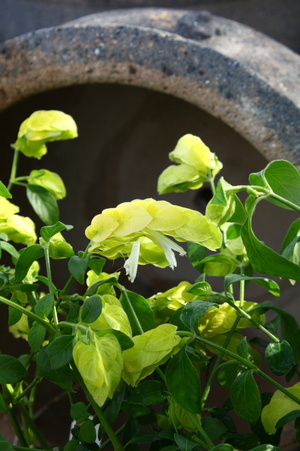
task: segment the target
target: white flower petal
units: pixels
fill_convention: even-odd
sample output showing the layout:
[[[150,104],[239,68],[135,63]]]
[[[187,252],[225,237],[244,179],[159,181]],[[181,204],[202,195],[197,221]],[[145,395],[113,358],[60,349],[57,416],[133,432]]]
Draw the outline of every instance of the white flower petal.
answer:
[[[151,240],[161,248],[165,254],[166,258],[169,262],[169,266],[173,269],[177,266],[177,263],[175,255],[173,251],[173,250],[178,252],[181,256],[186,255],[186,251],[180,246],[176,243],[161,233],[160,232],[152,231],[147,230],[147,234],[150,236]]]
[[[124,265],[124,267],[126,271],[126,275],[130,276],[129,277],[129,280],[133,283],[136,277],[137,273],[139,257],[140,249],[140,239],[139,239],[135,241],[134,240],[132,247],[131,253],[129,257],[126,261]]]

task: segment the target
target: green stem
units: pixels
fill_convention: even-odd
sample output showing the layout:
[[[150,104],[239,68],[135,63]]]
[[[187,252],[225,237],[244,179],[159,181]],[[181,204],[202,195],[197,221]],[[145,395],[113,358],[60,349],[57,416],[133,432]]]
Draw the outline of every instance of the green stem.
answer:
[[[27,426],[32,432],[42,448],[46,450],[51,450],[51,449],[47,444],[34,422],[28,413],[22,401],[17,404],[17,406],[21,414],[24,419]]]
[[[126,300],[127,305],[130,310],[140,334],[143,334],[144,332],[143,328],[142,327],[134,309],[128,296],[127,291],[122,285],[118,284],[117,283],[116,287],[120,290],[123,295],[125,300]]]
[[[49,292],[53,301],[53,305],[52,309],[54,325],[57,330],[58,327],[58,319],[56,306],[54,300],[54,294],[52,282],[51,269],[50,261],[49,248],[49,243],[48,243],[44,246],[45,256],[46,268],[47,276],[48,280]]]
[[[101,451],[107,446],[112,442],[110,441],[112,440],[108,439],[99,447],[99,451]],[[126,423],[122,425],[115,433],[116,436],[120,434],[122,432],[126,425]]]
[[[285,388],[279,384],[270,377],[263,372],[255,365],[249,361],[234,353],[226,349],[201,337],[197,336],[196,339],[201,342],[231,357],[235,360],[239,362],[243,365],[251,369],[260,376],[266,380],[287,396],[298,404],[300,405],[300,399],[291,393]],[[188,332],[180,332],[180,335],[187,336],[191,336],[192,334]]]
[[[78,382],[82,388],[85,394],[87,399],[93,408],[95,412],[106,432],[113,446],[115,451],[123,451],[123,448],[105,417],[101,409],[95,401],[86,386],[74,362],[72,360],[71,365],[75,375]]]
[[[207,445],[206,446],[203,442],[202,444],[205,448],[209,450],[215,446],[209,437],[200,424],[195,415],[189,412],[186,412],[190,419],[193,423],[194,424],[198,431],[205,440]]]
[[[65,286],[61,292],[56,304],[56,308],[58,308],[61,303],[62,302],[64,297],[68,291],[70,287],[75,279],[73,276],[70,276],[70,277],[67,282]]]
[[[281,341],[262,325],[252,318],[248,313],[241,309],[239,307],[232,303],[229,304],[242,316],[248,319],[254,326],[260,330],[266,335],[273,341],[277,343]]]
[[[25,308],[7,299],[0,296],[0,302],[1,302],[15,309],[20,311],[35,321],[43,326],[51,335],[55,333],[56,333],[56,331],[51,324],[45,321],[40,317],[33,313],[32,311]]]
[[[204,390],[201,402],[201,410],[203,411],[209,393],[214,379],[216,374],[219,369],[224,353],[225,352],[221,352],[219,355],[217,360],[212,371],[209,379]],[[233,333],[234,333],[240,319],[240,316],[238,316],[235,321],[224,343],[223,347],[226,349],[232,337]]]
[[[19,442],[22,446],[28,447],[28,444],[23,433],[23,432],[17,419],[15,413],[11,404],[11,396],[8,389],[7,390],[7,386],[3,384],[2,387],[3,393],[3,397],[7,410],[10,420],[14,430]]]
[[[10,191],[14,183],[17,169],[17,166],[19,154],[19,150],[17,149],[15,149],[14,154],[12,166],[9,183],[7,187],[8,191]]]
[[[16,404],[33,388],[36,384],[40,382],[41,379],[37,377],[27,386],[19,396],[12,400]]]

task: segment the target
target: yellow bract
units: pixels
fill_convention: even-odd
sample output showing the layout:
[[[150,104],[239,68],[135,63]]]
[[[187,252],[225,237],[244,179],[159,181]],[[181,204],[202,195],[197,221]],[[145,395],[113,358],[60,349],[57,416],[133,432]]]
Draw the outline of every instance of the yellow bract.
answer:
[[[185,134],[178,142],[174,150],[169,155],[170,160],[178,164],[178,166],[172,165],[166,168],[160,176],[158,180],[158,190],[159,194],[163,194],[171,192],[184,192],[190,189],[197,189],[201,187],[203,183],[213,177],[222,169],[222,165],[217,158],[203,142],[200,138],[191,134]]]
[[[40,170],[32,170],[28,179],[28,183],[40,186],[44,188],[52,194],[54,198],[58,200],[63,199],[66,195],[66,189],[62,180],[60,176],[53,172],[44,169]]]
[[[122,374],[122,376],[126,383],[133,386],[137,386],[139,382],[154,371],[156,367],[166,362],[173,352],[175,347],[179,344],[181,340],[179,336],[175,335],[177,328],[176,326],[169,324],[163,324],[152,330],[145,332],[144,334],[133,337],[134,347],[131,348],[124,351],[123,355],[124,367]]]
[[[268,434],[274,434],[276,431],[276,425],[279,420],[289,413],[295,410],[299,410],[299,404],[291,399],[281,391],[277,390],[272,397],[270,403],[263,408],[261,416],[262,423],[265,429]],[[290,393],[300,398],[300,381],[292,387],[287,389]]]
[[[18,138],[13,147],[19,150],[28,157],[40,158],[47,153],[46,143],[50,141],[71,139],[78,136],[76,123],[71,116],[59,111],[54,110],[46,111],[41,110],[35,112],[21,124],[18,135]]]
[[[9,218],[2,222],[0,222],[0,233],[5,233],[8,237],[8,239],[17,243],[21,243],[29,246],[30,245],[34,244],[37,238],[35,231],[35,226],[33,222],[30,218],[17,215],[13,215],[9,217]]]
[[[89,346],[81,341],[77,342],[73,350],[73,357],[76,365],[89,391],[98,405],[102,406],[108,397],[112,398],[121,378],[121,373],[123,365],[122,356],[122,352],[117,338],[111,334],[100,337],[94,334]]]

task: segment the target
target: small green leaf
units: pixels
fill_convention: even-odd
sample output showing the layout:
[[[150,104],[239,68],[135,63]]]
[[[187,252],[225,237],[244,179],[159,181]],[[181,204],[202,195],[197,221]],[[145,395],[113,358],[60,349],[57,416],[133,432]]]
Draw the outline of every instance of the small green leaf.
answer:
[[[238,343],[237,348],[237,354],[241,357],[247,360],[248,356],[248,350],[247,341],[246,337],[242,337],[244,338]]]
[[[32,207],[35,212],[43,222],[47,225],[52,225],[59,221],[59,210],[55,198],[44,188],[40,186],[36,185],[32,185],[28,184],[26,189],[27,197]]]
[[[10,254],[14,259],[18,260],[19,256],[19,252],[9,243],[5,241],[1,241],[0,244],[0,249],[4,250]]]
[[[5,198],[9,198],[8,199],[12,198],[12,195],[11,194],[7,189],[4,184],[0,181],[0,196]]]
[[[280,288],[277,283],[267,278],[261,277],[250,277],[242,276],[235,274],[230,274],[226,276],[225,277],[225,290],[227,290],[230,285],[234,283],[238,283],[243,280],[247,283],[251,281],[261,286],[266,289],[272,294],[277,297],[281,296],[280,295]]]
[[[261,400],[260,393],[258,389],[257,385],[253,377],[252,370],[247,370],[239,375],[233,382],[230,390],[231,398],[234,409],[239,416],[245,421],[251,423],[257,421],[260,415],[261,411]]]
[[[264,444],[262,445],[261,445],[252,449],[251,451],[280,451],[280,449],[276,446],[275,446],[268,444]]]
[[[124,400],[122,403],[121,407],[122,411],[123,411],[135,417],[138,417],[150,414],[152,412],[148,408],[140,403],[128,403],[130,402]]]
[[[58,369],[67,364],[71,361],[72,357],[73,347],[73,336],[69,335],[63,335],[56,338],[49,344],[46,350],[48,356],[50,360],[52,369]]]
[[[37,352],[41,347],[43,343],[45,338],[46,332],[45,328],[40,324],[37,323],[33,325],[28,334],[28,341],[29,345],[33,351],[33,352]]]
[[[15,280],[16,282],[20,282],[24,279],[27,274],[29,269],[33,262],[44,256],[44,247],[38,244],[34,244],[24,249],[19,258],[16,265],[15,270]]]
[[[202,272],[203,266],[202,264],[201,266],[201,261],[205,258],[207,249],[203,246],[198,244],[189,242],[188,245],[188,256],[193,266],[197,271]]]
[[[300,417],[300,410],[294,410],[285,415],[284,417],[280,418],[276,424],[276,429],[281,428],[287,424],[295,420],[295,419]]]
[[[78,402],[71,405],[70,414],[72,419],[76,421],[77,424],[80,424],[89,419],[90,414],[89,414],[87,406],[82,402]]]
[[[128,402],[133,403],[138,403],[146,405],[153,405],[158,404],[162,402],[167,398],[167,394],[164,391],[164,384],[161,382],[153,380],[154,381],[149,381],[143,382],[137,387],[132,391],[128,399]]]
[[[20,381],[24,379],[28,376],[28,373],[24,367],[19,360],[12,356],[2,354],[0,357],[0,384],[13,384]]]
[[[254,270],[259,273],[266,274],[278,277],[296,280],[300,280],[300,267],[287,259],[281,256],[257,239],[252,230],[251,221],[248,219],[242,227],[242,237],[249,259]]]
[[[94,443],[96,440],[96,432],[95,427],[92,421],[90,420],[88,420],[84,422],[80,429],[79,434],[79,439],[81,442],[88,443]]]
[[[198,443],[192,442],[186,438],[178,434],[174,434],[174,439],[180,450],[181,451],[191,451],[196,447],[198,446]]]
[[[44,319],[48,317],[48,316],[51,311],[54,304],[54,300],[51,294],[49,292],[48,294],[41,298],[36,304],[34,308],[34,312],[40,317]]]
[[[39,373],[51,382],[57,385],[64,390],[71,392],[72,390],[72,382],[71,371],[69,365],[66,365],[56,370],[52,370],[50,360],[46,352],[47,346],[42,348],[39,352],[37,358],[37,366]]]
[[[267,364],[273,374],[280,376],[286,374],[292,365],[294,356],[293,351],[289,343],[283,340],[278,343],[269,343],[266,349],[265,355]]]
[[[93,295],[85,300],[81,310],[81,318],[82,322],[87,323],[92,323],[97,320],[97,319],[100,315],[102,310],[102,302],[100,296],[96,295]]]
[[[224,364],[223,365],[218,374],[218,380],[220,384],[226,391],[230,392],[232,384],[238,375],[239,373],[239,365],[237,362],[233,361],[229,361]]]
[[[253,451],[253,447],[254,447],[260,444],[260,440],[259,439],[255,434],[247,433],[237,433],[228,437],[226,440],[226,442],[241,450],[251,450]]]
[[[14,451],[14,447],[13,446],[10,442],[6,441],[6,440],[0,433],[0,451]]]
[[[166,383],[171,395],[178,404],[185,410],[192,413],[201,413],[201,401],[200,403],[201,395],[200,382],[199,377],[195,368],[188,357],[185,348],[182,348],[178,353],[171,357],[167,366],[165,375],[166,377]]]
[[[247,217],[243,204],[237,196],[238,195],[234,195],[235,205],[235,211],[233,215],[229,218],[228,222],[233,223],[242,224],[246,221]]]
[[[219,407],[214,407],[209,409],[209,412],[212,418],[218,418],[225,426],[228,432],[232,433],[233,434],[237,433],[237,430],[233,420],[229,413],[224,409]]]
[[[47,242],[49,242],[52,237],[58,233],[64,230],[70,231],[73,227],[72,225],[66,225],[61,222],[58,221],[57,223],[53,225],[47,226],[42,227],[40,231],[41,237]]]
[[[104,329],[106,330],[99,331],[97,332],[97,336],[100,337],[100,336],[104,336],[107,334],[111,334],[115,335],[118,340],[121,347],[121,350],[124,351],[133,347],[134,345],[134,343],[129,336],[128,336],[124,333],[118,330],[112,329]]]
[[[194,294],[201,297],[202,298],[210,297],[213,293],[211,286],[207,282],[203,281],[200,281],[195,283],[185,292],[189,293]]]
[[[89,260],[90,259],[86,258],[83,259],[77,256],[72,256],[74,257],[71,257],[68,263],[68,267],[71,274],[79,283],[83,285],[85,281],[85,276],[88,266]]]
[[[197,300],[188,303],[182,308],[180,318],[184,325],[190,329],[196,331],[198,328],[199,317],[205,314],[207,310],[214,306],[218,307],[218,304],[202,301],[197,301]]]
[[[9,318],[8,325],[11,326],[15,325],[21,318],[22,316],[22,312],[10,306],[9,307]]]
[[[96,256],[94,256],[94,255],[90,257],[88,266],[91,269],[99,276],[101,273],[104,265],[106,261],[104,258]]]
[[[228,432],[226,427],[224,424],[220,419],[216,418],[205,417],[200,421],[202,421],[202,425],[205,431],[212,441],[213,441],[220,437],[224,434]]]
[[[114,277],[110,277],[110,278],[97,282],[89,287],[85,294],[85,295],[90,296],[97,293],[98,288],[102,285],[107,284],[114,285],[118,283],[118,280]]]
[[[216,447],[211,448],[211,450],[209,451],[236,451],[233,446],[232,446],[228,444],[224,443],[224,444],[217,445]]]

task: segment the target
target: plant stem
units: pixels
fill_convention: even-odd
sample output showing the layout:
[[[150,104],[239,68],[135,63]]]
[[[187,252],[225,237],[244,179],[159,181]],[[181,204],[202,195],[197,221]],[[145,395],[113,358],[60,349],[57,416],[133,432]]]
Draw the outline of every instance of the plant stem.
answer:
[[[201,402],[201,410],[203,410],[209,393],[214,379],[224,354],[224,352],[221,352],[218,357],[205,388],[203,394]],[[223,347],[226,349],[232,337],[233,333],[234,333],[240,319],[240,315],[239,317],[238,315],[224,343]]]
[[[285,388],[279,384],[270,377],[263,372],[255,365],[249,361],[230,351],[226,349],[201,337],[197,336],[196,339],[201,342],[231,357],[235,360],[239,362],[243,365],[251,369],[260,376],[266,380],[287,396],[298,404],[300,405],[300,399],[291,393]],[[187,336],[192,334],[188,332],[180,332],[180,335]]]
[[[124,297],[133,317],[137,327],[139,330],[140,334],[143,334],[144,332],[143,328],[142,327],[134,309],[128,296],[127,291],[122,285],[118,284],[116,284],[117,288],[120,290]]]
[[[202,443],[202,446],[209,450],[215,446],[209,437],[200,424],[195,415],[191,413],[186,411],[187,414],[190,419],[193,423],[197,429],[198,431],[205,440],[207,444],[206,446],[204,445],[206,444]]]
[[[47,243],[44,247],[45,260],[46,264],[46,268],[47,276],[48,280],[49,292],[53,300],[53,305],[52,310],[53,318],[55,329],[59,328],[58,327],[58,322],[57,311],[56,306],[54,300],[54,294],[52,282],[51,269],[49,251],[49,243]]]
[[[27,426],[32,432],[42,448],[46,450],[51,450],[51,449],[47,444],[34,422],[28,413],[23,403],[23,401],[22,401],[17,404],[18,408],[27,425]]]
[[[101,451],[107,446],[112,442],[110,441],[112,440],[108,439],[99,447],[99,451]],[[124,423],[115,433],[116,437],[120,433],[122,432],[126,425],[126,423]]]
[[[55,333],[56,333],[56,331],[51,324],[45,321],[40,317],[33,313],[32,311],[25,308],[7,299],[0,296],[0,302],[1,302],[15,309],[20,311],[35,321],[43,326],[51,335]]]
[[[14,155],[13,160],[11,172],[8,186],[7,187],[8,191],[10,191],[14,183],[16,174],[18,160],[19,154],[19,150],[17,149],[14,150]]]
[[[7,410],[11,423],[14,429],[16,435],[20,444],[23,446],[28,447],[28,445],[20,426],[20,425],[17,419],[14,411],[10,401],[11,396],[10,395],[6,385],[4,383],[2,386],[3,393],[3,397]]]
[[[37,377],[26,387],[20,395],[13,400],[14,403],[16,404],[33,388],[36,384],[40,382],[41,379]]]
[[[86,386],[74,362],[72,360],[71,365],[75,375],[78,382],[84,391],[87,399],[93,408],[95,412],[106,432],[113,446],[115,451],[123,451],[123,448],[105,417],[100,407],[95,401]]]

